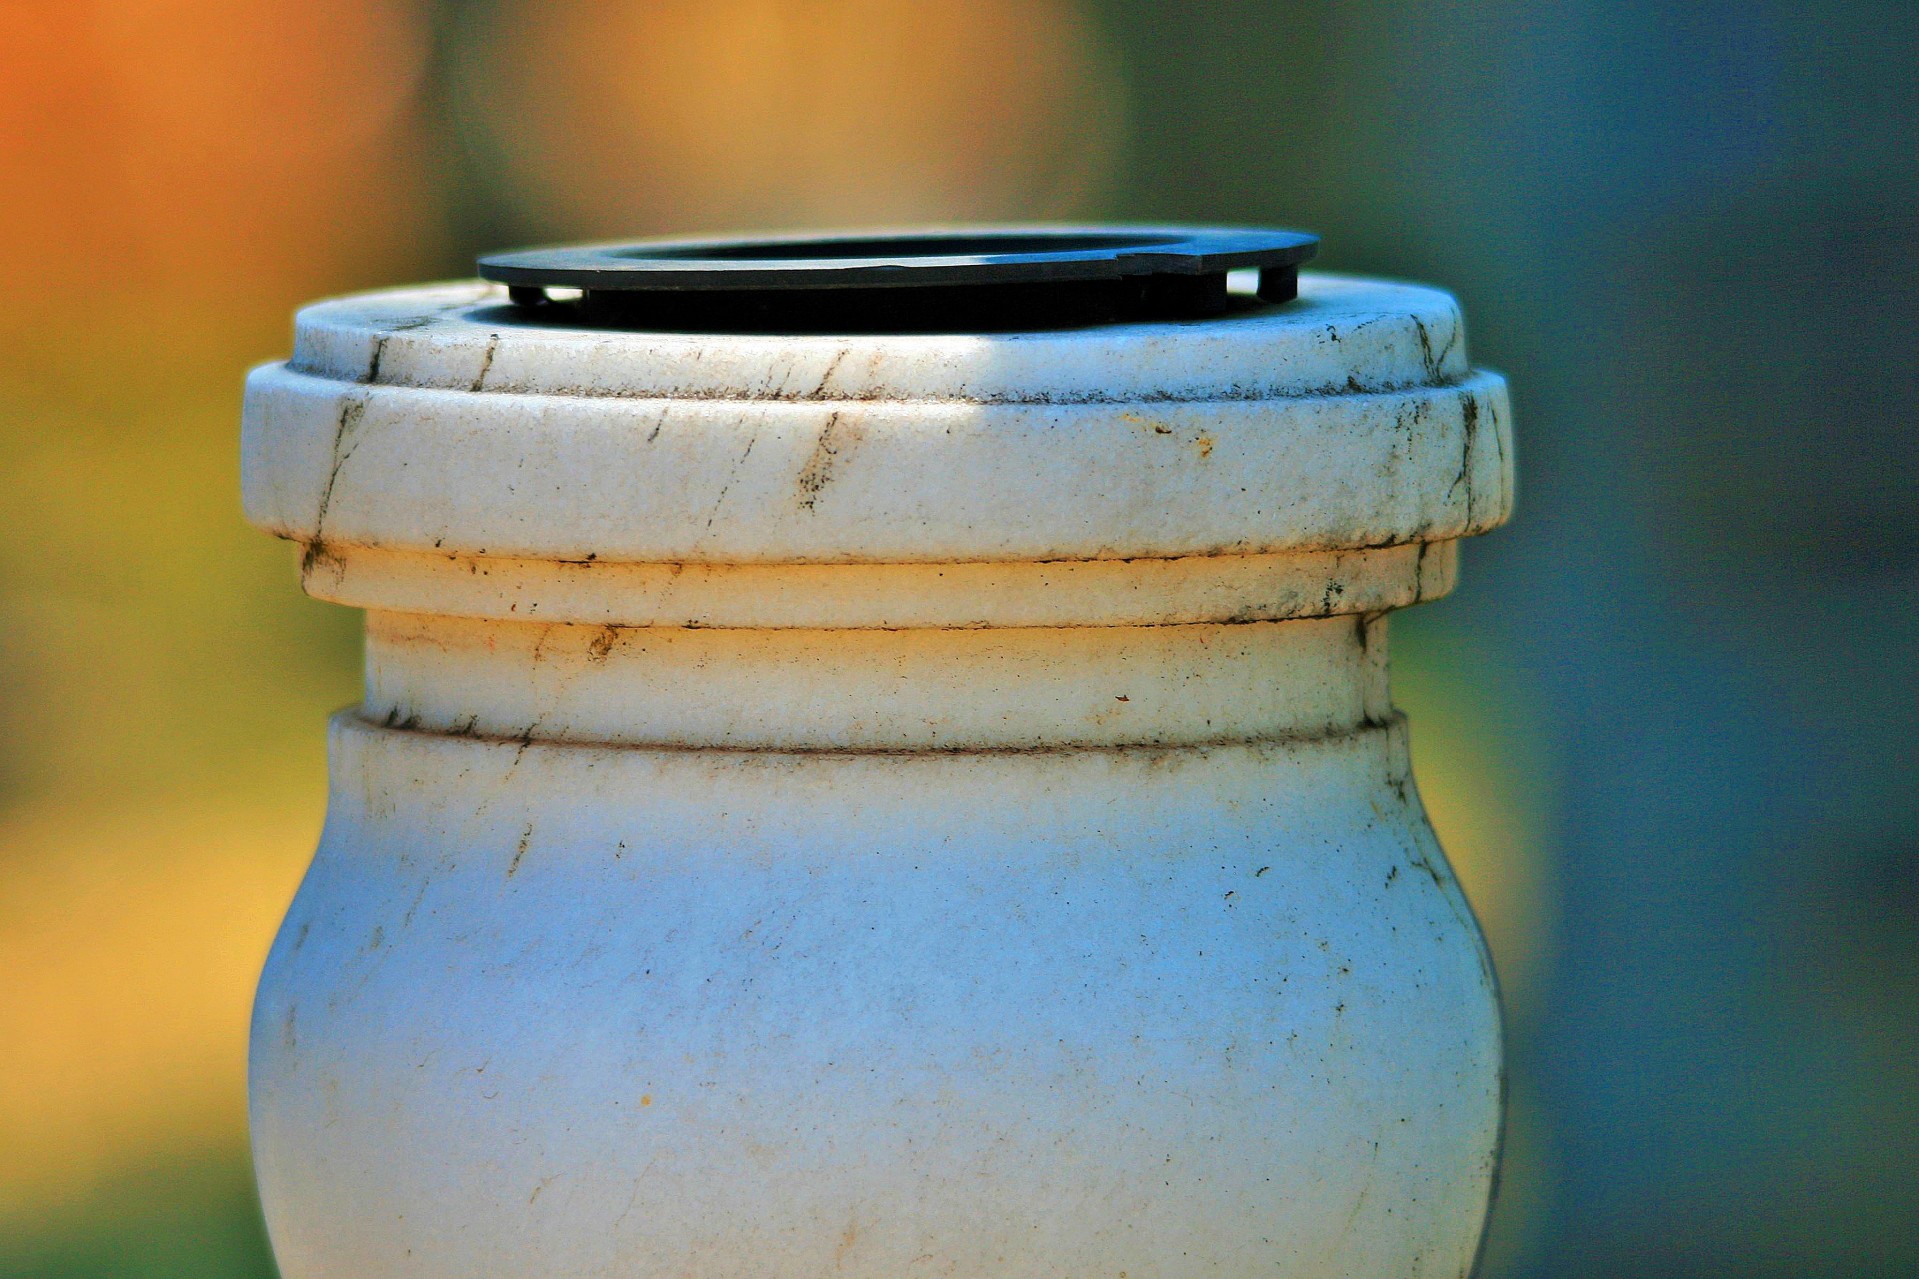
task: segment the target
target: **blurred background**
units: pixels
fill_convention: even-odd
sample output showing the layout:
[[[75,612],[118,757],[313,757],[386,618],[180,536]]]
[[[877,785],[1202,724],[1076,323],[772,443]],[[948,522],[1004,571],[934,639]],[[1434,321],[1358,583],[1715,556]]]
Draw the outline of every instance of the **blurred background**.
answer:
[[[1919,13],[1908,0],[1822,4],[1527,0],[1153,3],[1135,0],[12,0],[0,5],[0,911],[0,1276],[270,1276],[245,1156],[243,1042],[252,980],[319,830],[323,715],[357,696],[357,616],[298,596],[292,554],[239,520],[235,441],[242,370],[287,349],[291,308],[324,293],[468,273],[476,250],[594,236],[935,219],[1153,219],[1296,224],[1326,237],[1320,266],[1439,281],[1465,302],[1476,359],[1510,374],[1520,421],[1522,509],[1514,526],[1469,548],[1458,595],[1395,620],[1396,690],[1412,716],[1422,789],[1490,934],[1508,994],[1513,1082],[1509,1157],[1486,1264],[1488,1276],[1909,1276],[1919,1272],[1919,339]]]

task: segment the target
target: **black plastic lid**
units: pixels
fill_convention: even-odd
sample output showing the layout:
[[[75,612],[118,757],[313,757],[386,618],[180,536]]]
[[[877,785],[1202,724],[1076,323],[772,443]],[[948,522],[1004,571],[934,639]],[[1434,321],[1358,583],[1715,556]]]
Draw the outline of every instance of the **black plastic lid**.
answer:
[[[659,241],[528,250],[481,256],[480,276],[508,286],[512,303],[540,319],[608,327],[813,332],[829,330],[903,331],[1041,328],[1148,318],[1197,318],[1221,313],[1228,308],[1227,272],[1258,268],[1260,299],[1279,303],[1296,297],[1298,266],[1317,251],[1316,235],[1245,227],[1098,226],[917,229],[843,235]],[[556,302],[548,289],[580,289],[578,301]]]

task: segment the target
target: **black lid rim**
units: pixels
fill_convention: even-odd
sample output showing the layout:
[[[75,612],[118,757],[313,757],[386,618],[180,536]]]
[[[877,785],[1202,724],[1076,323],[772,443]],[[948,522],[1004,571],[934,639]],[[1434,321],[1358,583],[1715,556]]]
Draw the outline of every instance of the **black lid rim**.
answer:
[[[824,234],[804,233],[731,238],[671,239],[534,249],[483,255],[477,263],[481,277],[517,288],[576,288],[596,292],[684,292],[903,288],[1207,275],[1248,268],[1295,268],[1315,254],[1319,237],[1300,231],[1248,227],[1109,224],[1105,225],[999,225],[900,228]]]

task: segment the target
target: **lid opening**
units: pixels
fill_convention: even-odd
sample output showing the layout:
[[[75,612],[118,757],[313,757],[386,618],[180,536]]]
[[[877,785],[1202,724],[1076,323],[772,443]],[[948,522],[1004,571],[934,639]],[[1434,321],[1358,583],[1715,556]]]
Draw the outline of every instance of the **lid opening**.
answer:
[[[1196,319],[1223,314],[1233,306],[1226,275],[1233,270],[1257,269],[1261,301],[1280,303],[1296,297],[1298,266],[1316,251],[1317,237],[1302,232],[1238,228],[1108,227],[911,230],[895,233],[654,242],[530,250],[488,255],[478,261],[482,277],[507,285],[512,303],[527,321],[613,328],[717,331],[826,332],[1018,331],[1151,319]],[[550,290],[576,290],[577,300],[558,298]]]

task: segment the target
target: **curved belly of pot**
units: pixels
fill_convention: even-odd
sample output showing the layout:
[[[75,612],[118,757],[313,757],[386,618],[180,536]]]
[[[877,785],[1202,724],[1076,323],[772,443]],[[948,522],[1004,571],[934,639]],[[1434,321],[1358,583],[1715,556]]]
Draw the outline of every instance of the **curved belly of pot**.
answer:
[[[332,809],[318,855],[270,957],[254,1013],[252,1107],[260,1185],[276,1252],[287,1279],[664,1277],[951,1276],[1011,1279],[1459,1275],[1470,1267],[1486,1208],[1500,1124],[1497,1002],[1478,932],[1411,791],[1399,724],[1314,740],[1195,748],[849,755],[531,745],[378,729],[344,714],[334,725]]]

